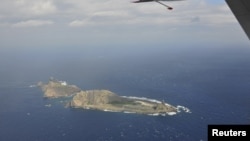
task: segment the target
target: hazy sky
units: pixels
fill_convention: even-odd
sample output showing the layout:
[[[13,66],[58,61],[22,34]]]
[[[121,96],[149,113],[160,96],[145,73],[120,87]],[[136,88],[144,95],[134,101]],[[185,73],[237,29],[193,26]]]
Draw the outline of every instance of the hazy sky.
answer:
[[[80,46],[87,46],[92,45],[96,46],[121,45],[173,45],[213,44],[220,45],[245,45],[250,43],[248,39],[225,2],[224,0],[188,0],[173,2],[163,2],[174,7],[174,11],[169,11],[164,7],[154,2],[136,4],[131,2],[132,0],[1,0],[0,11],[0,47],[27,47]]]

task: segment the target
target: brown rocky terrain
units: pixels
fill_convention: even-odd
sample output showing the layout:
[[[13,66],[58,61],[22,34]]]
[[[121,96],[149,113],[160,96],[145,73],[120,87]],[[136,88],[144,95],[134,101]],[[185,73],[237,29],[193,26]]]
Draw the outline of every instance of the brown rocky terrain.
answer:
[[[81,91],[81,89],[74,85],[67,85],[66,82],[62,81],[59,81],[51,78],[49,82],[46,84],[41,83],[43,82],[39,82],[38,85],[42,90],[44,93],[44,97],[49,98],[54,98],[63,97],[72,96],[77,93]]]
[[[177,108],[164,102],[155,101],[151,101],[146,99],[133,98],[125,97],[118,96],[118,95],[108,90],[90,90],[84,91],[74,85],[69,85],[64,81],[59,81],[54,79],[50,79],[50,81],[46,84],[41,83],[43,82],[39,82],[38,84],[44,93],[44,97],[49,98],[53,98],[68,97],[72,96],[73,97],[68,104],[70,107],[75,108],[92,109],[105,111],[124,112],[144,114],[162,114],[175,113],[177,112]]]

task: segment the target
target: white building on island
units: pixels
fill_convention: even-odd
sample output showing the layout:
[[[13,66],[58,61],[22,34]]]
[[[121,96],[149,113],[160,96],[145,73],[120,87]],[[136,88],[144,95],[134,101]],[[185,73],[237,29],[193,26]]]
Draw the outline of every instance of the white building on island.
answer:
[[[61,85],[66,86],[67,84],[67,82],[65,81],[60,81]]]

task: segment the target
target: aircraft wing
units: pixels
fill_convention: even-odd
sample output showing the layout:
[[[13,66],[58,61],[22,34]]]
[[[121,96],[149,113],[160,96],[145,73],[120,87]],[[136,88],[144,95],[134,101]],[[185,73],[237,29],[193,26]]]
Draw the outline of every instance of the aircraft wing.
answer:
[[[136,0],[138,1],[133,1],[133,3],[148,2],[151,2],[155,0]]]
[[[227,3],[233,13],[243,29],[247,35],[250,40],[250,0],[226,0]]]

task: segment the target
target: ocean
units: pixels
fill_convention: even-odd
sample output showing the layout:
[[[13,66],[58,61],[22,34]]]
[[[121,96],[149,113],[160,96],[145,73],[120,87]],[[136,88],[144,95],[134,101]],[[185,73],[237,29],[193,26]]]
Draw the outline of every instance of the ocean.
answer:
[[[207,126],[210,124],[250,124],[250,47],[246,46],[232,47],[234,46],[218,47],[201,46],[181,47],[151,47],[72,47],[33,49],[3,49],[0,53],[0,141],[129,141],[207,141]],[[106,89],[122,96],[128,96],[143,97],[162,101],[162,100],[174,106],[180,105],[188,108],[192,112],[188,113],[183,111],[171,116],[153,116],[127,113],[107,112],[92,110],[74,109],[66,107],[61,99],[45,99],[41,90],[35,86],[37,82],[41,81],[47,83],[50,77],[65,81],[69,84],[74,84],[84,90],[101,89]]]

